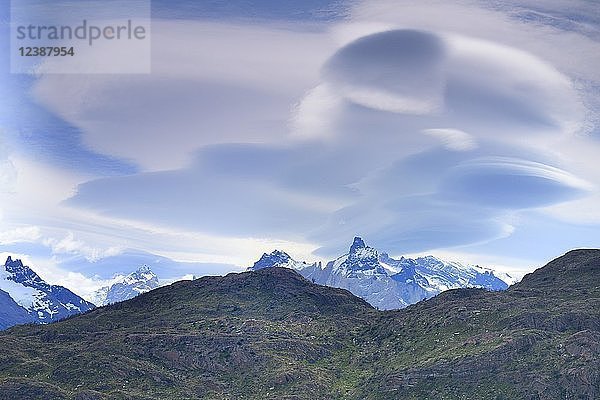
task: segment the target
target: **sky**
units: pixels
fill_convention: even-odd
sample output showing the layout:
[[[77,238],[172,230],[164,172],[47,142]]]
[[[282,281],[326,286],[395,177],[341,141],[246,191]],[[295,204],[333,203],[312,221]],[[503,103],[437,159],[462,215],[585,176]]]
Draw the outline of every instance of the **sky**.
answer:
[[[244,270],[264,253],[278,248],[303,261],[331,260],[346,251],[354,236],[362,236],[368,244],[396,256],[430,254],[522,275],[573,248],[600,247],[600,89],[600,13],[596,1],[571,0],[473,1],[241,1],[152,1],[150,74],[102,74],[10,73],[9,57],[0,57],[0,255],[20,255],[47,281],[89,292],[119,272],[129,272],[143,263],[156,264],[163,279]],[[8,5],[2,5],[1,37],[9,38]],[[10,54],[9,40],[0,40],[2,54]]]

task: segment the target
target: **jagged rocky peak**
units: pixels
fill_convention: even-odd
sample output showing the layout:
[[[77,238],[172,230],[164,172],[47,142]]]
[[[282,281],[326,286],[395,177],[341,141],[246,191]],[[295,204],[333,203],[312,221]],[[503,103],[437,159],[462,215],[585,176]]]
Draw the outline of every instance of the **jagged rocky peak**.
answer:
[[[361,237],[355,237],[352,244],[350,248],[350,253],[356,253],[358,250],[362,249],[367,248],[367,247],[364,241]]]
[[[129,278],[138,281],[152,281],[156,280],[158,283],[158,278],[157,276],[148,265],[144,264],[144,265],[140,266],[137,270],[131,273],[128,277]]]
[[[6,262],[5,261],[5,266],[7,269],[21,269],[25,267],[20,259],[17,259],[13,260],[11,256],[8,256]]]
[[[259,260],[255,262],[251,269],[256,270],[270,267],[279,266],[287,264],[292,260],[290,256],[286,253],[279,250],[275,250],[270,253],[264,253]]]
[[[375,249],[366,245],[364,241],[361,237],[355,237],[348,253],[346,262],[344,263],[347,268],[354,270],[358,270],[381,269],[378,259],[378,251]]]
[[[118,276],[116,280],[109,286],[102,287],[95,292],[92,296],[94,303],[98,305],[105,305],[124,301],[151,290],[158,288],[160,284],[159,278],[152,270],[150,266],[146,265],[142,265],[136,270],[125,276],[124,275]]]
[[[349,255],[354,256],[369,256],[374,254],[376,255],[379,253],[375,249],[366,245],[364,241],[361,237],[355,237],[349,251]]]
[[[249,270],[258,270],[271,267],[281,267],[293,269],[298,270],[302,270],[308,267],[316,267],[316,264],[309,265],[305,262],[295,260],[289,255],[285,252],[280,250],[275,250],[270,253],[264,253],[258,261],[254,263],[252,267],[249,268]]]
[[[10,279],[18,283],[28,282],[31,284],[37,284],[44,283],[42,279],[30,268],[23,264],[22,260],[18,259],[13,260],[11,256],[8,256],[4,266],[6,271],[11,275]]]
[[[141,273],[145,273],[152,272],[151,268],[148,265],[144,264],[138,268],[136,272]]]
[[[16,273],[24,271],[31,269],[30,268],[24,265],[21,259],[12,259],[11,255],[10,257],[9,255],[5,263],[5,269],[9,272]]]
[[[35,278],[39,278],[36,273],[27,266],[26,267],[20,259],[13,259],[9,255],[4,265],[5,271],[10,275],[10,279],[16,281],[19,279]]]

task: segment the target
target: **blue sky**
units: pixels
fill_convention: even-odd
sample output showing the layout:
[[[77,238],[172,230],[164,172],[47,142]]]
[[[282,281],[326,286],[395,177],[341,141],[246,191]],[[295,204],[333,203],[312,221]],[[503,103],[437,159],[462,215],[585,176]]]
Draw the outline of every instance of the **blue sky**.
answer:
[[[188,274],[221,273],[249,266],[263,252],[279,248],[302,260],[328,260],[344,251],[354,235],[361,235],[370,244],[393,255],[432,254],[523,274],[574,247],[597,247],[600,243],[600,174],[596,166],[600,151],[600,21],[592,1],[448,1],[191,2],[153,1],[151,74],[9,74],[7,58],[2,58],[0,136],[0,252],[22,255],[53,283],[92,288],[123,264],[123,272],[136,268],[140,253],[177,261],[160,265],[163,277],[172,279]],[[2,35],[8,38],[7,9],[3,9]],[[1,51],[9,53],[8,40],[1,41]]]

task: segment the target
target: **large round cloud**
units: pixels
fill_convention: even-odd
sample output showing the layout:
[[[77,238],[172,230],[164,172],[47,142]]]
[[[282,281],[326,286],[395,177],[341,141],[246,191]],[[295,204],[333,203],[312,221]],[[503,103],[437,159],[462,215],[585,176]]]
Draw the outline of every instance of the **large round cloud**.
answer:
[[[310,111],[326,118],[346,119],[350,116],[331,112],[321,113],[322,105],[331,103],[330,98],[337,96],[347,102],[381,112],[395,113],[407,119],[402,125],[413,122],[420,122],[420,130],[427,132],[440,129],[467,132],[474,137],[470,143],[476,143],[478,137],[506,140],[534,135],[556,136],[572,134],[582,127],[583,108],[571,81],[555,68],[529,52],[487,41],[463,36],[413,30],[391,30],[364,36],[346,45],[333,54],[322,69],[323,85],[328,91],[311,92],[311,97],[298,108],[299,120],[314,122],[315,115],[305,115]],[[316,110],[306,107],[307,102],[321,106]],[[336,124],[320,122],[331,130]],[[320,101],[314,97],[321,92]],[[375,126],[368,131],[377,131]]]
[[[323,68],[324,79],[330,83],[348,99],[360,105],[389,111],[419,114],[428,113],[436,108],[441,99],[443,80],[444,42],[434,34],[412,30],[392,30],[362,37],[337,51]]]

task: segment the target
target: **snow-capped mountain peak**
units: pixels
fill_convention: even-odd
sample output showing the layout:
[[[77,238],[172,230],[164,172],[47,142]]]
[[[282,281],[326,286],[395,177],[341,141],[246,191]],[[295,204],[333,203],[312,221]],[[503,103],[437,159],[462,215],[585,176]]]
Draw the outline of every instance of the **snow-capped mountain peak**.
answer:
[[[9,256],[4,265],[0,269],[0,289],[8,295],[15,303],[29,314],[30,322],[46,323],[61,319],[71,315],[87,311],[94,308],[93,304],[86,301],[69,290],[61,286],[48,284],[34,271],[19,260],[14,260]],[[23,322],[20,320],[14,323]]]
[[[118,275],[110,285],[102,287],[94,293],[93,298],[96,305],[105,305],[123,301],[130,299],[142,293],[158,288],[160,284],[158,276],[152,270],[148,265],[142,265],[136,270],[127,275]]]
[[[366,245],[364,241],[359,237],[355,237],[349,251],[349,253],[338,258],[335,261],[328,263],[334,272],[348,276],[357,272],[360,271],[371,274],[384,274],[386,273],[383,267],[379,262],[379,255],[377,250]]]
[[[366,245],[364,241],[359,237],[355,237],[353,243],[350,248],[348,259],[362,264],[376,262],[378,257],[378,252],[377,250]]]
[[[14,261],[9,255],[4,265],[6,273],[9,273],[10,279],[17,283],[31,285],[31,286],[45,283],[32,269],[27,266],[23,265],[22,261],[18,259]]]
[[[361,237],[355,237],[349,251],[350,254],[357,253],[358,251],[362,249],[366,249],[367,247],[365,243]]]
[[[257,270],[265,268],[274,267],[282,267],[287,268],[294,269],[299,271],[311,266],[304,262],[300,262],[295,260],[289,256],[285,251],[275,250],[270,253],[264,253],[259,260],[255,262],[253,266],[248,269],[251,270]]]
[[[256,270],[268,267],[280,266],[288,264],[292,260],[290,256],[286,253],[279,250],[275,250],[270,253],[264,253],[259,260],[255,262],[252,268],[254,270]]]
[[[157,275],[153,272],[149,266],[143,265],[135,271],[124,277],[123,281],[130,285],[140,283],[143,285],[149,285],[153,286],[154,283],[158,284],[158,279]]]

